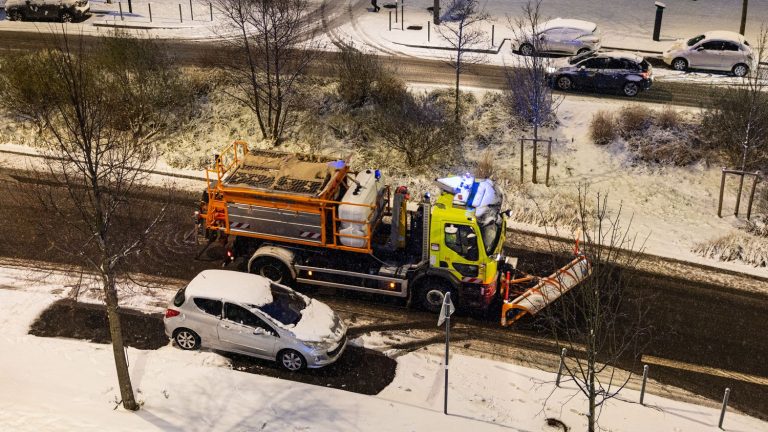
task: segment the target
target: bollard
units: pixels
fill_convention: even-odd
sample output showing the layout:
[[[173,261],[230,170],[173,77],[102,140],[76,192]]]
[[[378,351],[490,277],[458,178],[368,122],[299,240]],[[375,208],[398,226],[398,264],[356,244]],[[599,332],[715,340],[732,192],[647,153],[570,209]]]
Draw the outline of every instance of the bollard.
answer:
[[[427,23],[427,30],[428,42],[430,42],[430,31],[431,23],[429,20]]]
[[[564,358],[566,354],[567,350],[566,348],[563,348],[561,352],[559,366],[556,381],[556,386],[559,387],[561,379],[562,370],[564,365]]]
[[[209,3],[210,13],[210,19],[212,23],[213,20],[213,12],[212,3]]]
[[[194,18],[192,4],[192,0],[189,0],[189,4],[190,10],[191,20],[194,21]]]
[[[398,3],[396,0],[395,5],[395,9],[394,7],[395,15],[395,23],[398,23]]]
[[[491,40],[491,45],[492,47],[495,46],[495,25],[492,25]]]
[[[391,31],[392,27],[392,11],[389,11],[389,31]]]
[[[178,4],[179,12],[180,22],[183,23],[182,6],[181,4]]]
[[[122,2],[118,2],[119,10],[119,12],[121,20],[122,21],[124,20],[122,6]]]
[[[666,7],[665,3],[655,2],[656,9],[656,13],[653,34],[653,41],[659,41],[660,32],[663,12]]]
[[[725,391],[721,412],[718,425],[719,428],[722,429],[722,427],[726,410],[729,398],[730,390],[730,388],[726,388]]]
[[[405,3],[401,2],[401,14],[400,18],[401,26],[401,30],[404,30],[404,4]]]
[[[152,22],[152,14],[151,3],[148,3],[149,19],[150,22]]]
[[[640,398],[640,404],[643,405],[644,403],[644,396],[646,387],[646,383],[648,375],[648,371],[649,367],[648,365],[644,365],[643,369],[643,373],[641,389]]]

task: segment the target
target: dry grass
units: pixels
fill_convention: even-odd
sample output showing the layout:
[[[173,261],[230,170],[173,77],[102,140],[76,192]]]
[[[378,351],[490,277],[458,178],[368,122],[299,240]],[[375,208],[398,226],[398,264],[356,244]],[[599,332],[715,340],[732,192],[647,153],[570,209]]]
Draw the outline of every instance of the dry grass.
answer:
[[[755,267],[768,267],[768,238],[752,236],[742,233],[736,233],[727,235],[708,242],[697,244],[692,251],[702,256],[726,262],[740,262],[751,265]]]
[[[639,134],[647,130],[652,125],[653,121],[654,112],[650,109],[644,106],[638,105],[630,105],[622,107],[617,116],[617,124],[623,137],[627,138],[631,136]]]
[[[679,128],[683,120],[681,114],[673,108],[667,105],[656,117],[656,124],[663,129],[674,129]]]
[[[615,123],[613,115],[607,111],[599,111],[594,114],[590,124],[590,136],[594,143],[600,145],[605,145],[610,143],[617,137]]]
[[[490,149],[486,149],[482,154],[480,159],[477,164],[475,172],[476,177],[481,178],[490,178],[495,172],[495,167],[494,160],[496,159],[496,155]]]

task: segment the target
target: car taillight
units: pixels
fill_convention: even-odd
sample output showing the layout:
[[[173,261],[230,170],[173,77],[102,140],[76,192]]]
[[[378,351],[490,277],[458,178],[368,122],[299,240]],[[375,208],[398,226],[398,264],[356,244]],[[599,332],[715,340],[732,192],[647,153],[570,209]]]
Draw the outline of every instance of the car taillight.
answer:
[[[175,317],[180,315],[180,312],[176,310],[172,309],[168,308],[170,309],[167,309],[165,314],[165,318],[170,318]]]

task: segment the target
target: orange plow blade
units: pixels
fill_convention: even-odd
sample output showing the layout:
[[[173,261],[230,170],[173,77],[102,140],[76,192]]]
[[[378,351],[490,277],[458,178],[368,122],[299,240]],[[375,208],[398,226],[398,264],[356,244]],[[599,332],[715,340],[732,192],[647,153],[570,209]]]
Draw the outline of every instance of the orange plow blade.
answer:
[[[501,321],[501,326],[509,326],[527,314],[534,315],[543,309],[580,283],[591,274],[591,264],[585,255],[579,255],[568,264],[551,275],[540,279],[536,285],[512,300],[505,299],[502,304]]]

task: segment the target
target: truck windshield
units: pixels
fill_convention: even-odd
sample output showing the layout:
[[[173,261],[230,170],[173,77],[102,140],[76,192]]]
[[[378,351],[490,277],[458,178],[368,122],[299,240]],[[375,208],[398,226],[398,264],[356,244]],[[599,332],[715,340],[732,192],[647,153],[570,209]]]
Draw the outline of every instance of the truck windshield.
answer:
[[[290,325],[298,323],[301,319],[301,312],[306,308],[307,304],[301,296],[276,284],[270,284],[272,296],[272,302],[258,307],[258,309],[284,325]]]
[[[481,233],[484,246],[485,244],[486,255],[490,256],[497,247],[501,232],[502,219],[500,215],[497,215],[495,219],[487,224],[481,227]]]

